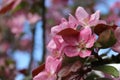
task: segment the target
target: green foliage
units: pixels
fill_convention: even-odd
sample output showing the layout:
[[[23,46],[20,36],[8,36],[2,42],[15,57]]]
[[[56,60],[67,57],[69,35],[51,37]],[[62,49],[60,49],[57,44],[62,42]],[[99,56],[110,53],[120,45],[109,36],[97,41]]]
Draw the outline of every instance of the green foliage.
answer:
[[[28,3],[24,1],[22,1],[13,11],[13,13],[23,9],[26,7],[27,7]]]
[[[65,65],[73,63],[77,61],[81,61],[82,64],[85,60],[86,59],[83,59],[78,56],[70,58],[71,57],[64,56],[63,62],[62,65],[65,66]]]
[[[95,48],[99,48],[103,46],[98,42],[95,42],[94,46]]]
[[[100,77],[94,73],[91,73],[90,76],[89,74],[85,80],[95,80]]]
[[[92,69],[96,70],[101,71],[104,73],[110,74],[111,75],[115,77],[119,77],[119,72],[115,67],[111,66],[104,65],[102,66],[95,67]]]
[[[30,75],[28,76],[27,76],[22,80],[32,80],[32,76]]]

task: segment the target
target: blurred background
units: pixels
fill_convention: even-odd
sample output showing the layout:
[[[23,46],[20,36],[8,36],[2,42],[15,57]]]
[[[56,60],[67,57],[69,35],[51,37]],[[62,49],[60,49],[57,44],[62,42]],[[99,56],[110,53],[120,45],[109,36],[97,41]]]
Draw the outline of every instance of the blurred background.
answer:
[[[97,10],[101,10],[101,19],[106,20],[108,24],[109,23],[111,24],[115,23],[116,25],[120,26],[120,0],[0,0],[0,80],[32,80],[32,76],[31,73],[33,69],[34,69],[44,62],[46,55],[51,54],[47,51],[46,46],[49,41],[50,41],[51,37],[50,31],[51,27],[52,27],[60,23],[62,17],[67,18],[69,14],[74,14],[75,11],[78,6],[81,6],[85,8],[89,14],[91,14]],[[118,54],[110,50],[110,52],[108,55],[109,57],[113,55],[114,55]],[[103,53],[103,52],[107,50],[100,50],[99,54]]]

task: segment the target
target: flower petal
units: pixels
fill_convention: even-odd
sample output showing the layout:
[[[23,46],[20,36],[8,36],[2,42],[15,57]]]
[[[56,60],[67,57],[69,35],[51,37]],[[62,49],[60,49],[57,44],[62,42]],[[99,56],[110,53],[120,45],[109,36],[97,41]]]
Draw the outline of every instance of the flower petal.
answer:
[[[52,40],[51,40],[47,46],[48,50],[52,53],[52,56],[57,57],[59,57],[57,58],[61,57],[63,50],[63,48],[68,44],[66,44],[61,36],[55,35],[57,36],[54,36]]]
[[[57,75],[55,73],[54,75],[50,75],[48,79],[46,80],[57,80]]]
[[[57,25],[51,28],[51,33],[53,36],[57,34],[60,30],[60,29],[59,25]]]
[[[84,8],[80,7],[78,7],[75,13],[76,18],[80,21],[81,21],[89,17],[89,15],[85,10]]]
[[[94,45],[96,38],[96,36],[95,35],[91,35],[91,37],[89,39],[86,44],[86,48],[90,48]]]
[[[117,42],[116,43],[112,48],[113,50],[120,53],[120,27],[117,27],[115,31],[115,37],[117,38]]]
[[[115,31],[115,37],[116,37],[118,42],[120,42],[120,27],[117,27]]]
[[[56,36],[53,38],[55,43],[56,43],[58,49],[59,48],[60,48],[62,43],[64,42],[64,41],[61,36]]]
[[[68,57],[72,57],[80,55],[79,54],[79,49],[77,47],[73,46],[68,46],[64,48],[64,52]]]
[[[50,73],[51,74],[55,74],[56,70],[57,71],[61,64],[61,60],[51,57],[53,56],[48,56],[46,61],[45,66],[46,71]]]
[[[66,22],[68,21],[64,18],[62,18],[61,21],[61,23]]]
[[[106,21],[102,20],[99,20],[98,24],[107,24]]]
[[[87,57],[91,55],[91,51],[89,50],[81,50],[81,53],[80,51],[79,56],[83,58]]]
[[[85,42],[86,43],[89,39],[92,34],[91,28],[87,27],[88,28],[84,28],[84,29],[80,31],[79,40],[80,41]]]
[[[100,16],[100,11],[96,11],[95,13],[91,15],[89,22],[90,27],[91,26],[94,26],[98,24]]]
[[[33,80],[47,80],[48,78],[49,77],[47,72],[44,71],[40,73],[33,78]]]
[[[78,42],[77,35],[73,36],[63,36],[63,38],[66,44],[67,43],[69,45],[74,46],[78,44]]]
[[[99,10],[97,11],[93,14],[91,15],[90,20],[90,21],[99,20],[100,16],[100,11]]]
[[[62,20],[62,23],[59,25],[55,26],[51,28],[51,33],[53,36],[60,32],[61,31],[69,27],[68,24],[69,23],[65,20]]]
[[[48,50],[52,52],[57,48],[57,46],[54,41],[53,39],[48,43],[47,48]]]
[[[112,48],[114,51],[120,53],[120,42],[117,42]]]
[[[78,24],[78,21],[74,18],[76,17],[73,17],[70,13],[69,18],[69,24],[70,28],[76,29]]]

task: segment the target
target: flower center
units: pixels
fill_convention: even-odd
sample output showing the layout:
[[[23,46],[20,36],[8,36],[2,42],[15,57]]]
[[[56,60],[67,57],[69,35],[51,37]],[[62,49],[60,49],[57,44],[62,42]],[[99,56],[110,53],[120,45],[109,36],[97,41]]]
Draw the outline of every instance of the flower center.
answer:
[[[83,41],[79,43],[78,48],[83,49],[85,49],[85,41],[84,43]]]
[[[89,19],[90,18],[86,18],[82,21],[84,21],[86,27],[88,25]]]

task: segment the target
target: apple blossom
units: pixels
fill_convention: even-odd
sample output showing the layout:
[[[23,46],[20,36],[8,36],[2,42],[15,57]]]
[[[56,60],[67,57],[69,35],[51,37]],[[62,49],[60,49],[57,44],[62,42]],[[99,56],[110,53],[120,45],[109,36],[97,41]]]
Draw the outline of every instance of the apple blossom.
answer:
[[[64,48],[64,52],[67,56],[71,57],[78,56],[78,55],[83,58],[89,56],[90,56],[91,52],[91,51],[87,49],[90,48],[94,45],[95,40],[95,36],[96,35],[92,34],[92,32],[90,28],[85,28],[79,32],[79,35],[75,36],[74,35],[70,36],[64,36],[63,38],[68,45]]]
[[[59,35],[55,36],[54,36],[52,40],[48,43],[47,47],[49,51],[54,55],[52,56],[59,57],[61,56],[63,51],[62,51],[66,44],[65,43],[61,36],[57,36]]]
[[[69,20],[67,21],[66,19],[62,18],[61,20],[61,24],[60,24],[56,26],[52,27],[51,32],[51,33],[53,36],[60,32],[61,31],[68,28],[71,28],[75,30],[77,29],[78,23],[76,19],[71,15],[69,15]]]
[[[62,18],[61,20],[61,24],[55,26],[51,28],[51,34],[54,36],[55,35],[62,30],[66,28],[68,28],[68,23],[66,19]]]
[[[51,56],[48,56],[46,61],[45,64],[45,70],[41,72],[32,79],[35,80],[56,80],[57,79],[57,75],[56,74],[59,69],[61,65],[61,59],[57,59]]]
[[[78,7],[75,13],[75,15],[80,25],[82,25],[84,27],[91,27],[96,25],[100,23],[104,23],[105,25],[105,21],[99,20],[100,16],[100,11],[99,10],[94,13],[95,14],[90,15],[83,9],[85,8],[79,7]]]
[[[100,15],[100,11],[96,11],[94,14],[90,15],[81,7],[78,7],[75,13],[76,18],[70,14],[68,20],[67,22],[67,20],[63,18],[61,21],[61,24],[57,25],[53,27],[52,26],[51,33],[53,36],[63,30],[67,28],[71,28],[75,30],[77,30],[77,29],[79,25],[83,27],[91,27],[101,23],[106,24],[106,22],[102,20],[99,20]]]
[[[13,17],[9,18],[7,21],[7,26],[12,30],[10,31],[18,37],[23,31],[23,29],[26,19],[27,21],[26,17],[26,14],[22,11],[18,11],[20,12],[15,13]]]
[[[46,64],[41,66],[34,71],[33,72],[33,76],[36,76],[32,79],[35,80],[85,80],[85,79],[89,80],[89,77],[94,76],[91,78],[102,79],[101,77],[94,77],[98,75],[97,74],[91,71],[99,71],[103,73],[106,73],[115,78],[115,77],[119,77],[119,73],[114,67],[103,65],[110,62],[105,60],[108,60],[103,58],[106,57],[106,55],[100,55],[98,53],[100,48],[101,49],[112,47],[114,51],[119,52],[120,52],[120,28],[115,25],[109,26],[111,25],[106,25],[106,22],[101,20],[99,20],[100,16],[100,11],[96,11],[94,14],[90,15],[81,7],[78,7],[75,13],[75,18],[74,16],[70,14],[67,21],[65,18],[63,18],[61,19],[61,23],[53,27],[52,26],[51,32],[52,36],[52,40],[48,43],[47,47],[52,54],[49,54],[53,56],[48,56],[46,62],[44,63]],[[107,70],[108,69],[109,69],[115,72],[115,74]],[[110,61],[114,60],[114,57],[117,57],[115,56],[113,56],[113,60],[111,57]],[[103,44],[100,42],[104,42],[105,45],[101,45]],[[112,61],[114,62],[118,62],[119,60],[117,61]],[[116,38],[117,40],[117,42],[116,43]],[[92,75],[96,74],[95,75],[95,76]],[[90,28],[93,27],[95,28]],[[115,33],[114,32],[115,29]],[[98,39],[97,37],[98,35]]]

